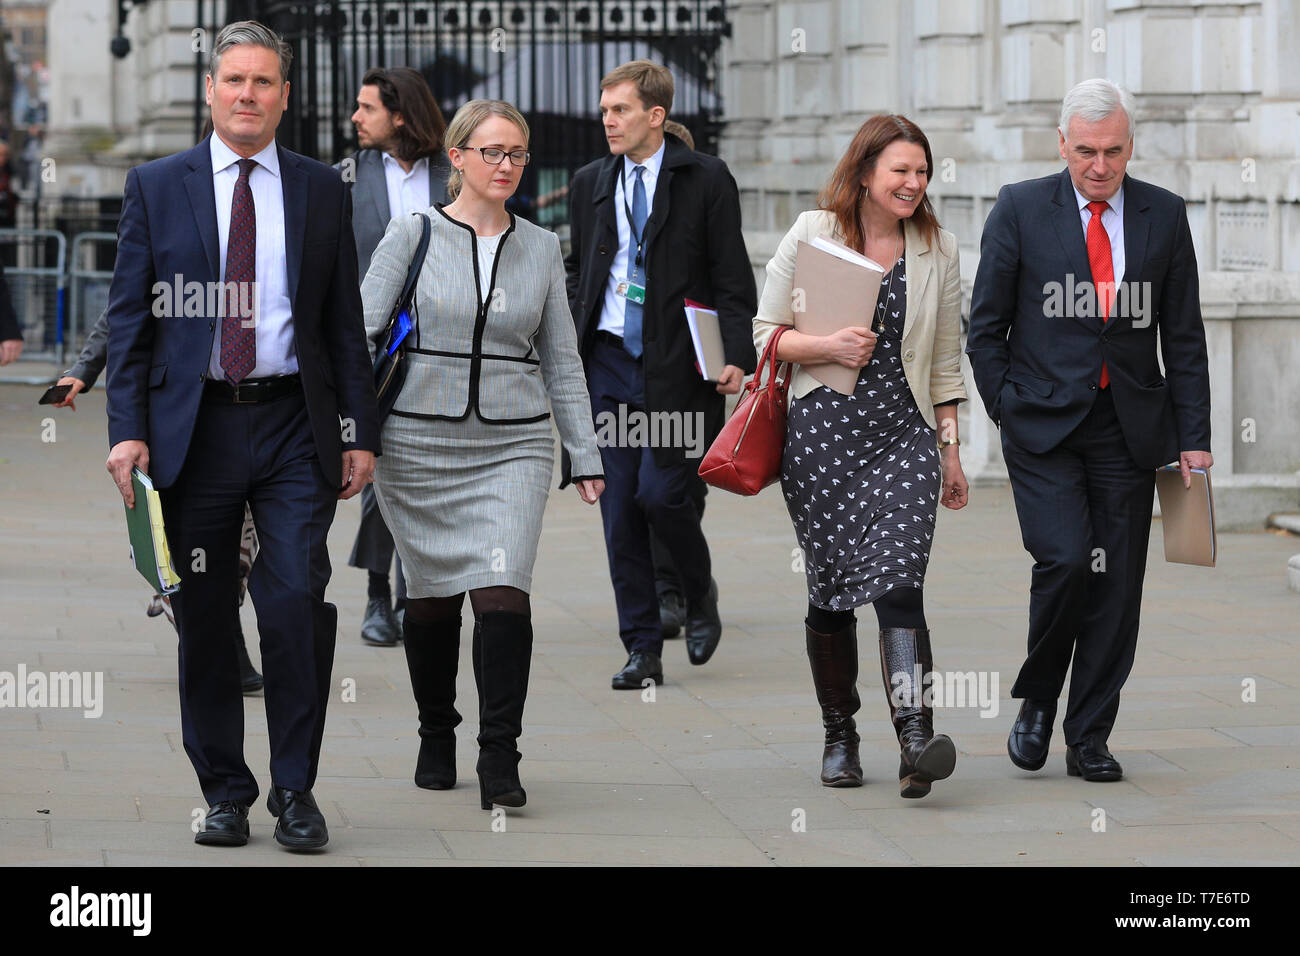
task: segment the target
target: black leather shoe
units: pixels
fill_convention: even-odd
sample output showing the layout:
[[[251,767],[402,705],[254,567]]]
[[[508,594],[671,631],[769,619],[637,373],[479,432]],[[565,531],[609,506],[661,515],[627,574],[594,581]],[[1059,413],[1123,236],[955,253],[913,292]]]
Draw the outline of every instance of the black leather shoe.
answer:
[[[278,819],[274,834],[275,840],[283,846],[295,850],[320,849],[328,843],[328,834],[326,823],[310,791],[295,791],[272,785],[267,802],[268,811]]]
[[[245,695],[253,695],[264,689],[264,678],[254,667],[249,656],[242,632],[238,635],[237,644],[240,668],[241,692]]]
[[[671,639],[679,636],[686,616],[685,609],[680,595],[674,591],[667,591],[659,596],[659,604],[662,639]]]
[[[663,684],[662,664],[660,656],[650,651],[632,651],[623,669],[612,677],[612,689],[642,689],[644,679],[651,679],[657,684]]]
[[[1092,738],[1086,738],[1074,746],[1066,746],[1066,766],[1068,775],[1082,777],[1085,781],[1098,782],[1108,782],[1121,780],[1123,774],[1121,766],[1104,744],[1095,744]]]
[[[222,801],[210,807],[206,814],[202,828],[195,835],[194,842],[199,845],[220,846],[242,846],[248,843],[250,832],[248,820],[249,805],[230,801]]]
[[[1037,771],[1043,767],[1047,759],[1053,723],[1056,714],[1057,702],[1025,698],[1009,735],[1007,747],[1010,759],[1017,767],[1029,771]]]
[[[718,610],[718,590],[716,582],[711,579],[709,589],[705,596],[688,608],[685,636],[689,660],[694,665],[702,665],[710,659],[717,647],[722,633],[722,626]]]
[[[365,616],[362,623],[361,636],[363,642],[376,646],[396,646],[399,641],[400,631],[387,597],[373,597],[368,600]]]

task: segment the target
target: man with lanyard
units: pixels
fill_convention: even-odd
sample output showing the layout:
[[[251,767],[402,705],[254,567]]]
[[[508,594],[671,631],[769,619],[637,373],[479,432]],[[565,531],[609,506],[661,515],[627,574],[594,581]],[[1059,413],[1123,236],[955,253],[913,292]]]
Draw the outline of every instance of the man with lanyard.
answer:
[[[687,606],[686,643],[691,664],[704,664],[716,650],[722,631],[708,547],[692,495],[699,455],[722,427],[726,394],[735,394],[756,363],[750,324],[756,311],[756,288],[741,230],[738,189],[724,162],[694,151],[662,129],[674,95],[670,71],[645,59],[617,67],[602,79],[601,114],[611,155],[577,172],[570,189],[571,247],[566,262],[569,298],[586,367],[595,421],[649,421],[664,414],[691,424],[696,441],[653,445],[653,429],[631,427],[615,441],[601,441],[607,488],[600,502],[626,664],[612,679],[614,689],[640,689],[646,681],[662,682],[662,633],[651,550],[652,528],[678,570]],[[697,367],[683,303],[687,298],[713,306],[719,314],[726,364],[714,382],[704,381]]]

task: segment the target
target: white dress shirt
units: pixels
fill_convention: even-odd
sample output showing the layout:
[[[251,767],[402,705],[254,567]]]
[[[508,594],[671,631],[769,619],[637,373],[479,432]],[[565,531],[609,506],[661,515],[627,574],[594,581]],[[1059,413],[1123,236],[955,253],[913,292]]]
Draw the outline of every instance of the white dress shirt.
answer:
[[[1110,240],[1114,281],[1117,286],[1124,281],[1124,270],[1126,265],[1123,222],[1123,189],[1122,185],[1108,201],[1110,207],[1102,212],[1102,225]],[[1079,209],[1086,245],[1088,227],[1093,214],[1086,206],[1091,201],[1084,196],[1074,187]]]
[[[604,304],[597,328],[622,337],[623,331],[626,299],[615,292],[619,283],[625,280],[630,272],[631,258],[634,254],[631,226],[628,221],[627,212],[630,208],[636,178],[633,171],[638,164],[644,167],[641,177],[646,192],[647,208],[647,221],[653,209],[655,189],[665,153],[666,140],[654,154],[639,164],[624,156],[623,174],[616,185],[614,198],[619,245],[611,267],[604,296]],[[654,278],[647,275],[644,280],[647,287]],[[643,249],[643,267],[646,253]]]
[[[276,143],[272,142],[252,158],[258,164],[250,171],[249,184],[253,199],[256,230],[254,310],[256,346],[256,363],[247,378],[262,378],[294,374],[298,369],[293,333],[292,308],[288,287],[284,203]],[[226,264],[234,188],[239,177],[238,155],[214,133],[210,138],[214,190],[219,236],[221,281],[225,281]],[[217,320],[207,377],[222,380],[226,377],[220,363],[222,322]]]
[[[405,171],[397,160],[388,153],[383,153],[382,159],[386,183],[390,219],[426,209],[430,206],[428,158],[423,157],[416,161],[409,172]]]

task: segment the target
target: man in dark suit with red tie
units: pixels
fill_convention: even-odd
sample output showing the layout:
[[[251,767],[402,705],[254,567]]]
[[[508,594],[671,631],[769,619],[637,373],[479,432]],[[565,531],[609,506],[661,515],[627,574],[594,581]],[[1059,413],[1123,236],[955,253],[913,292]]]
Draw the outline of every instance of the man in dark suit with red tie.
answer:
[[[243,21],[223,28],[214,45],[206,87],[215,133],[193,149],[134,168],[127,176],[109,304],[108,408],[111,451],[107,465],[129,506],[134,503],[129,473],[137,465],[160,488],[170,547],[182,583],[173,603],[178,630],[183,741],[210,807],[196,843],[242,846],[249,838],[248,812],[260,790],[243,757],[243,709],[235,644],[237,557],[245,500],[251,507],[262,548],[249,580],[260,631],[271,756],[268,808],[278,818],[274,838],[289,849],[318,849],[328,841],[327,825],[312,796],[330,688],[337,614],[323,596],[331,572],[326,541],[337,500],[355,495],[370,478],[379,446],[373,384],[363,324],[349,194],[332,168],[278,147],[273,137],[288,99],[291,52],[277,34],[257,22]]]
[[[1028,654],[1011,693],[1024,701],[1007,743],[1011,761],[1024,770],[1040,770],[1046,760],[1058,698],[1072,664],[1064,729],[1067,773],[1092,781],[1119,780],[1123,771],[1106,746],[1134,658],[1152,513],[1155,468],[1177,460],[1188,485],[1190,469],[1211,466],[1208,361],[1198,295],[1197,265],[1183,198],[1125,175],[1134,137],[1133,97],[1108,81],[1094,78],[1077,84],[1065,97],[1058,134],[1060,154],[1069,167],[1059,174],[1003,187],[985,225],[973,291],[967,352],[989,416],[998,423],[1025,547],[1034,558],[1029,615]]]

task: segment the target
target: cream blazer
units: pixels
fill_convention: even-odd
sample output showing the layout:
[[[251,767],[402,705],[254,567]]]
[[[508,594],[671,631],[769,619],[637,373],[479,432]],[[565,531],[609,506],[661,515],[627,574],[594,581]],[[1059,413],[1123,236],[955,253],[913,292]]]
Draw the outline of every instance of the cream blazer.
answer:
[[[937,428],[934,406],[955,400],[964,401],[968,398],[961,366],[960,322],[960,276],[957,241],[952,233],[940,230],[937,250],[926,245],[914,223],[904,221],[907,292],[902,347],[903,370],[920,412],[931,429]],[[779,325],[793,325],[792,288],[798,240],[809,242],[820,234],[844,242],[833,213],[815,209],[801,213],[766,266],[767,278],[754,322],[754,340],[759,356]],[[790,394],[800,399],[821,384],[796,364]]]

